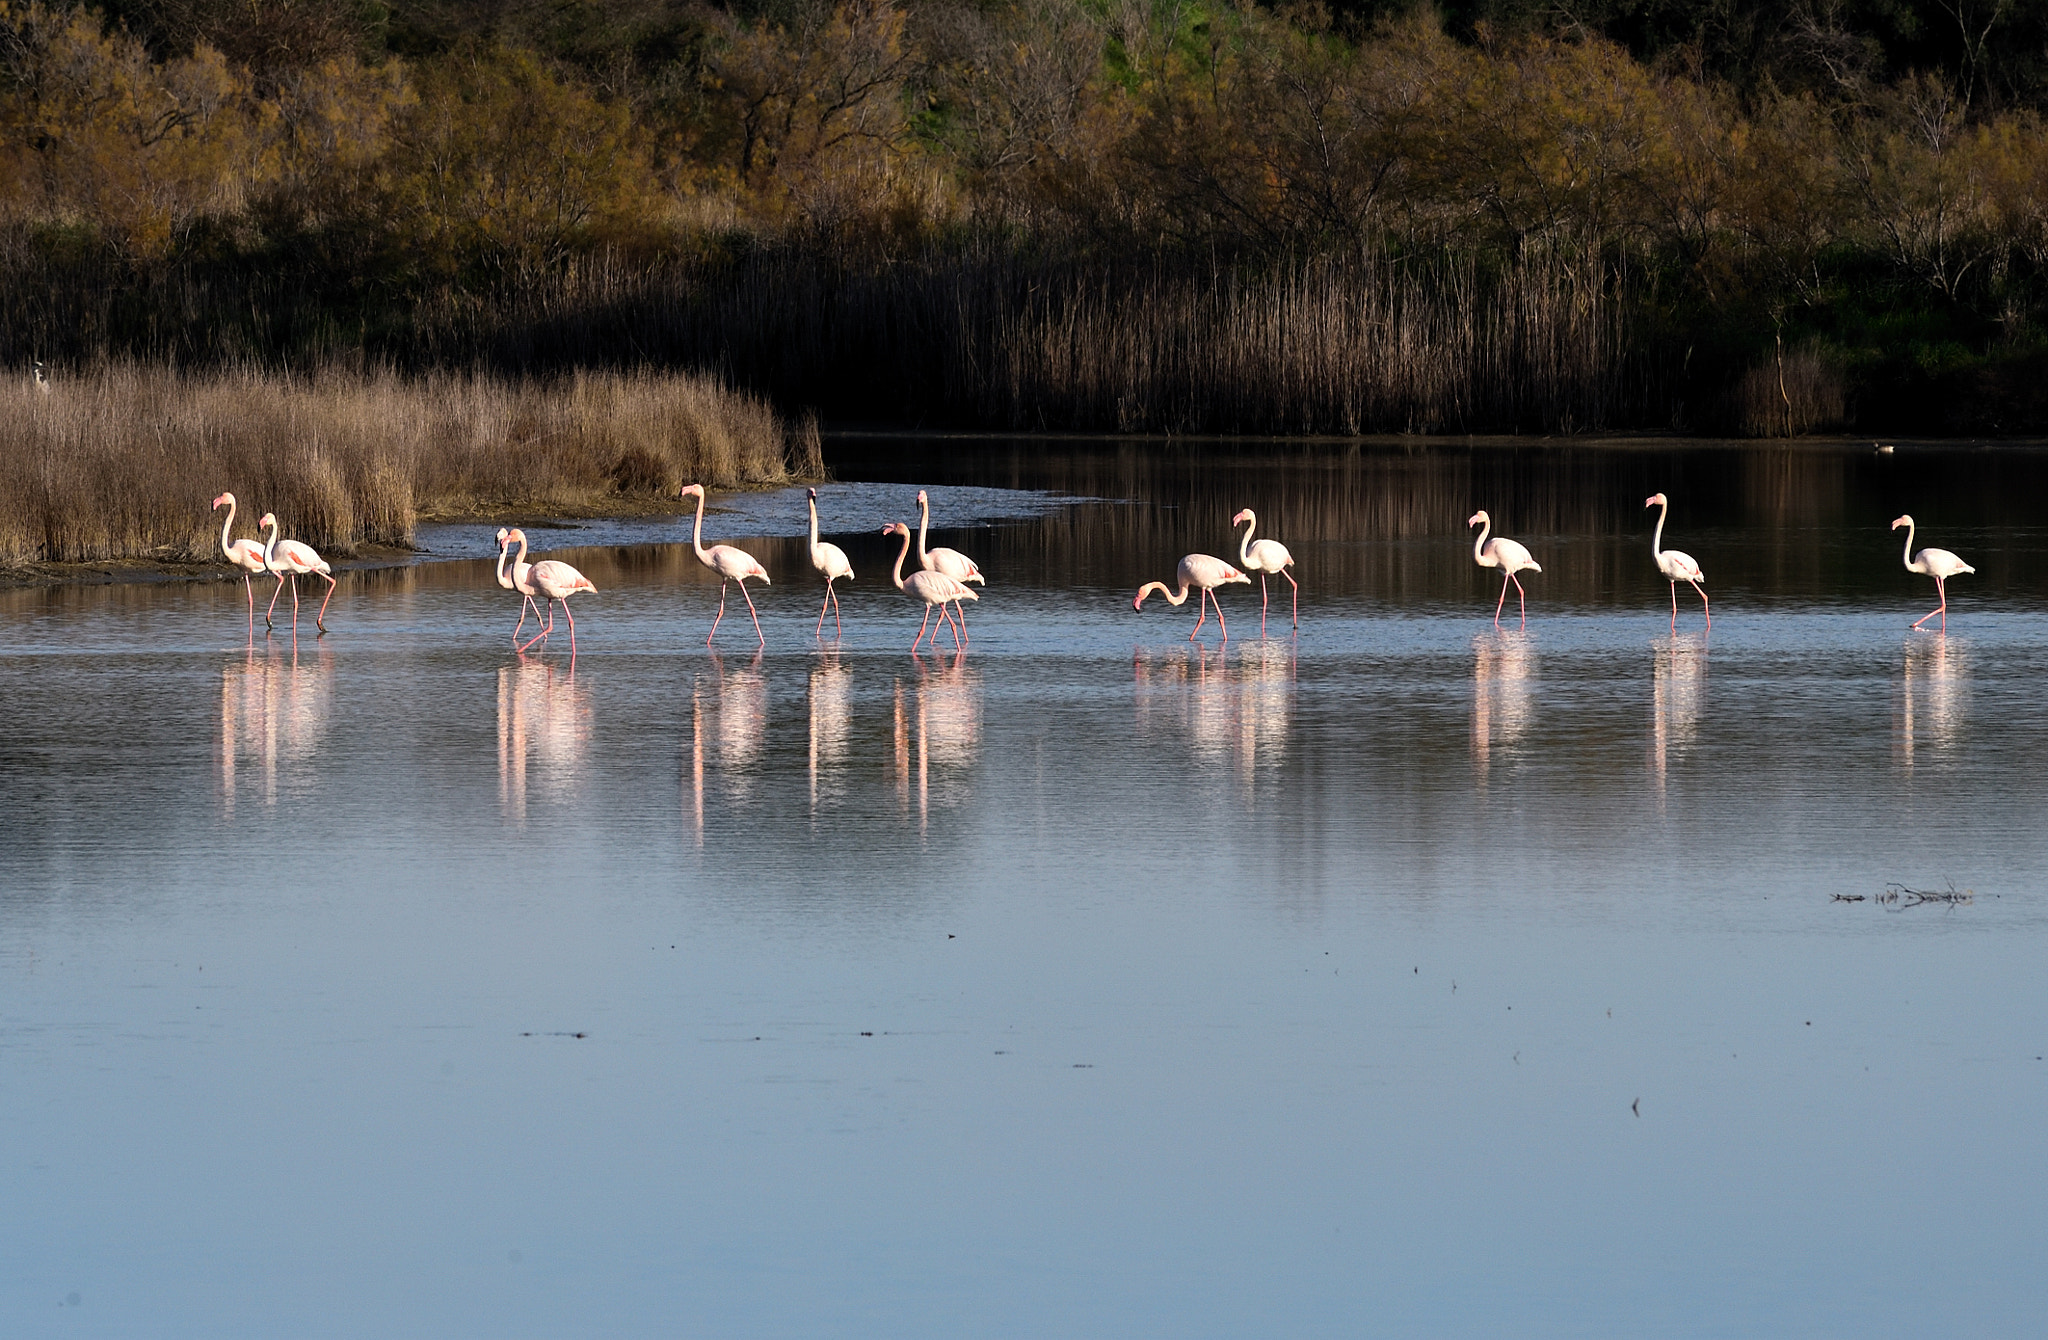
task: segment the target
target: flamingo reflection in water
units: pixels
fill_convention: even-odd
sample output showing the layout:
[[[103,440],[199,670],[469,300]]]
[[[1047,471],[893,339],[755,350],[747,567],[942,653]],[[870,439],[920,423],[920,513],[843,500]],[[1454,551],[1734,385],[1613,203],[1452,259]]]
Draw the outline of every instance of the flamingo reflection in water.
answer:
[[[580,784],[591,731],[592,705],[588,694],[576,685],[573,663],[566,670],[544,661],[521,656],[515,665],[501,666],[497,674],[498,752],[501,806],[508,817],[520,822],[526,817],[530,759],[537,767],[543,796],[571,796]]]
[[[942,769],[941,794],[944,804],[955,805],[964,797],[967,771],[978,757],[981,738],[980,676],[966,665],[965,652],[956,650],[950,657],[939,657],[936,666],[928,667],[922,657],[914,657],[918,673],[907,696],[902,678],[896,681],[893,697],[893,742],[899,801],[907,817],[911,793],[915,789],[920,833],[927,831],[931,804],[931,779],[934,768]]]
[[[221,688],[220,776],[225,810],[231,815],[238,797],[239,771],[245,760],[253,760],[261,768],[264,804],[276,804],[281,772],[288,777],[301,765],[310,768],[325,734],[332,708],[332,655],[322,646],[302,662],[296,636],[288,647],[274,645],[261,654],[250,647],[241,659],[223,666]]]
[[[852,672],[835,651],[826,651],[810,671],[808,685],[808,762],[811,811],[815,819],[819,799],[821,769],[838,769],[848,757],[851,714]]]
[[[1900,695],[1901,707],[1899,741],[1903,766],[1909,773],[1916,762],[1916,748],[1924,742],[1939,754],[1946,754],[1956,742],[1965,716],[1968,682],[1967,643],[1952,644],[1946,637],[1912,639],[1905,644]]]
[[[1168,652],[1139,651],[1134,658],[1137,725],[1141,735],[1164,731],[1182,734],[1199,764],[1211,766],[1234,763],[1249,799],[1260,769],[1275,766],[1284,755],[1291,730],[1297,659],[1292,644],[1254,643],[1234,653],[1226,648],[1199,647]]]
[[[1652,758],[1653,785],[1661,811],[1665,800],[1668,766],[1671,756],[1689,749],[1696,739],[1704,696],[1707,667],[1707,645],[1704,637],[1672,638],[1654,645],[1653,689]]]
[[[707,774],[714,757],[732,801],[744,804],[753,792],[755,766],[765,742],[767,728],[768,686],[762,667],[763,653],[758,649],[747,662],[729,669],[719,652],[709,653],[713,674],[696,676],[691,695],[691,728],[687,748],[687,797],[693,834],[699,847],[704,845]]]
[[[1526,732],[1531,715],[1531,680],[1534,658],[1528,640],[1517,632],[1478,636],[1474,640],[1474,685],[1472,745],[1479,787],[1483,790],[1487,783],[1493,750],[1497,744],[1505,750],[1515,746]]]

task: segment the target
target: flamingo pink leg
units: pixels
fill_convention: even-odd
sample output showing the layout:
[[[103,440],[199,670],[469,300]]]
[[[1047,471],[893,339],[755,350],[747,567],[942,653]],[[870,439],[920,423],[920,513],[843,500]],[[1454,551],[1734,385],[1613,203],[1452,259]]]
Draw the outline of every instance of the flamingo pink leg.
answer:
[[[911,649],[914,655],[920,642],[923,638],[929,622],[929,617],[933,607],[928,604],[918,632],[915,638]]]
[[[712,642],[724,612],[726,596],[727,581],[721,581],[721,601],[718,613],[714,620],[713,628],[707,636],[707,646]]]
[[[1262,596],[1261,629],[1261,636],[1264,637],[1266,633],[1266,624],[1268,603],[1267,580],[1267,574],[1262,571],[1260,575]]]
[[[1675,635],[1676,610],[1675,593],[1675,580],[1670,582],[1671,590],[1671,629]]]
[[[573,613],[566,599],[562,599],[562,604],[565,616],[568,619],[571,633],[572,653],[572,662],[576,652],[575,627],[573,617]]]
[[[1936,576],[1937,588],[1940,604],[1937,610],[1931,611],[1911,626],[1917,630],[1929,619],[1934,618],[1937,614],[1941,616],[1941,630],[1945,635],[1945,612],[1946,608],[1945,583],[1942,577]]]
[[[1513,580],[1518,593],[1518,601],[1522,626],[1526,629],[1526,594],[1519,582],[1518,576],[1510,572],[1510,579]]]
[[[1298,628],[1298,607],[1299,593],[1298,582],[1283,568],[1282,575],[1287,577],[1293,590],[1292,622],[1294,626]]]
[[[1705,622],[1707,629],[1711,630],[1711,612],[1707,597],[1705,593],[1696,580],[1690,580],[1689,582],[1701,597],[1703,604],[1703,610],[1705,614]]]
[[[530,639],[525,645],[520,647],[519,651],[523,653],[537,643],[544,640],[552,633],[552,599],[547,609],[547,621],[545,627],[541,628],[534,639]],[[536,617],[539,624],[539,615],[537,611]]]
[[[963,650],[962,629],[964,625],[964,610],[955,609],[959,622],[959,626],[955,626],[952,630],[956,640],[956,652]],[[934,643],[936,634],[934,631]]]
[[[956,630],[956,637],[965,637],[964,602],[955,601],[950,603],[958,622],[958,626]]]
[[[1207,609],[1207,592],[1204,588],[1198,598],[1198,621],[1189,635],[1189,640],[1195,640],[1206,619]]]
[[[1207,592],[1210,599],[1214,604],[1218,617],[1222,640],[1227,642],[1229,634],[1220,603],[1220,598],[1214,596],[1213,591]]]
[[[1509,580],[1513,580],[1511,572],[1505,577],[1497,605],[1495,623],[1497,630],[1499,627],[1500,615],[1504,607],[1504,600]]]
[[[765,649],[765,637],[761,630],[755,608],[752,604],[750,596],[742,580],[741,587],[743,596],[748,604],[757,632],[757,638],[761,646]]]
[[[266,610],[266,628],[274,627],[274,611],[276,603],[284,588],[286,578],[284,573],[276,574],[277,585],[274,590],[272,599]]]
[[[324,620],[324,614],[338,584],[336,579],[328,574],[322,574],[329,582],[329,591],[327,592],[316,618],[316,625],[321,633],[325,633]]]
[[[822,622],[826,612],[831,608],[833,601],[831,581],[827,580],[825,600],[821,603],[821,610],[814,636],[818,640],[822,641]]]
[[[253,588],[250,575],[245,572],[245,592],[248,602],[249,630],[249,637],[253,641]]]

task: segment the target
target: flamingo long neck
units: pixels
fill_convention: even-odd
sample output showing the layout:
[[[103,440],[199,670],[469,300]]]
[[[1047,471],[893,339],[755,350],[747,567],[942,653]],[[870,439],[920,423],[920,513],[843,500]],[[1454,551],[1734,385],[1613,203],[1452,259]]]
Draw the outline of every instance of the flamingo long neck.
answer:
[[[263,561],[266,568],[275,571],[275,552],[280,534],[280,528],[273,516],[269,523],[269,538],[263,549]]]
[[[1474,545],[1474,560],[1483,566],[1491,566],[1483,551],[1486,541],[1490,533],[1491,526],[1490,515],[1482,520],[1480,533]]]
[[[1904,559],[1905,565],[1909,571],[1918,571],[1923,570],[1914,565],[1912,553],[1916,525],[1909,517],[1908,522],[1908,534],[1905,541],[1904,550]]]
[[[892,572],[892,579],[897,589],[904,590],[906,586],[902,571],[903,565],[908,555],[911,537],[906,526],[902,533],[902,544]]]
[[[526,566],[527,546],[527,541],[522,531],[518,536],[519,552],[513,564],[513,570],[515,582],[517,581],[519,569]]]
[[[700,561],[708,565],[711,561],[701,541],[701,531],[705,507],[705,494],[699,491],[692,540],[693,549],[696,556]],[[524,554],[524,543],[522,539],[522,559]]]
[[[1661,560],[1662,556],[1661,543],[1661,533],[1668,515],[1668,500],[1659,503],[1660,514],[1658,522],[1653,532],[1652,548],[1653,558]]]
[[[1140,596],[1155,589],[1170,603],[1168,604],[1178,607],[1188,598],[1191,587],[1184,583],[1175,594],[1165,583],[1155,581],[1141,588]]]
[[[919,501],[920,511],[920,525],[917,538],[918,551],[921,567],[925,562],[927,557],[926,538],[929,510],[928,501],[921,496]]]
[[[815,498],[809,498],[809,543],[810,551],[815,562],[820,543],[819,522]]]
[[[1247,515],[1246,520],[1246,528],[1240,544],[1240,559],[1248,568],[1251,563],[1249,551],[1256,526],[1256,515]]]
[[[231,557],[234,553],[231,540],[231,535],[233,524],[237,509],[237,503],[231,499],[228,505],[229,509],[223,525],[222,536],[222,547],[223,553]]]
[[[510,544],[509,539],[501,545],[500,554],[496,567],[496,578],[501,587],[511,589],[515,586],[512,578],[507,574],[506,567],[510,554]]]

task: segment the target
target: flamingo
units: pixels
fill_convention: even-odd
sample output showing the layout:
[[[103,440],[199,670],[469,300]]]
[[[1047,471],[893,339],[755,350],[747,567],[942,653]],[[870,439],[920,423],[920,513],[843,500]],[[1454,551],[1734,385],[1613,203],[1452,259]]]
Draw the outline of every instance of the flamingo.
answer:
[[[534,591],[550,600],[547,627],[527,643],[527,648],[552,633],[552,601],[560,601],[570,624],[573,657],[576,652],[574,619],[568,604],[569,596],[581,591],[596,592],[597,588],[573,566],[554,560],[544,560],[529,567],[526,563],[527,539],[521,530],[515,528],[507,533],[508,541],[516,541],[520,551],[513,564],[514,579],[529,598]]]
[[[1912,549],[1916,526],[1911,515],[1902,515],[1890,524],[1893,531],[1904,525],[1908,530],[1904,548],[1905,566],[1908,571],[1934,576],[1941,602],[1939,607],[1913,624],[1913,629],[1919,629],[1926,619],[1941,615],[1941,631],[1945,634],[1945,612],[1946,608],[1945,579],[1963,573],[1974,573],[1975,569],[1950,551],[1931,547],[1923,549],[1915,556]]]
[[[517,591],[522,594],[522,611],[514,633],[513,642],[517,645],[527,611],[532,610],[538,623],[541,617],[540,612],[533,599],[534,592],[529,579],[531,566],[520,562],[507,571],[511,531],[501,527],[496,536],[500,549],[500,556],[496,568],[497,581],[503,588]]]
[[[822,641],[822,620],[828,605],[833,611],[837,633],[844,636],[833,582],[842,576],[851,582],[854,576],[845,552],[837,546],[820,540],[818,514],[816,505],[817,491],[812,487],[808,491],[810,523],[809,553],[812,566],[826,579],[826,598],[821,610],[815,636]]]
[[[926,545],[929,505],[926,491],[920,489],[917,499],[920,511],[920,525],[918,533],[918,555],[921,568],[950,578],[962,584],[976,583],[986,586],[985,579],[972,559],[951,548],[940,547],[927,550]],[[964,606],[958,606],[955,611],[959,617],[960,632],[964,633]]]
[[[259,530],[269,528],[271,535],[264,553],[264,565],[277,578],[278,584],[266,613],[266,627],[274,626],[271,614],[289,576],[294,596],[293,628],[295,633],[299,604],[295,576],[317,574],[329,581],[329,590],[316,617],[316,626],[324,635],[324,612],[337,584],[329,565],[309,546],[296,541],[281,539],[275,515],[267,512],[259,521]]]
[[[758,617],[744,583],[749,577],[761,580],[765,586],[771,584],[767,571],[758,561],[735,547],[721,544],[705,548],[700,541],[705,502],[705,491],[701,485],[691,484],[680,490],[680,497],[696,496],[697,504],[692,543],[693,551],[700,562],[721,576],[721,599],[719,611],[707,640],[707,646],[711,643],[724,612],[727,583],[737,581],[748,604],[761,646],[765,648],[765,637],[761,632]]]
[[[911,537],[907,524],[892,522],[884,526],[883,535],[902,534],[903,542],[892,572],[892,580],[898,589],[926,604],[925,614],[911,649],[914,655],[919,641],[924,638],[931,611],[937,607],[944,621],[951,622],[947,604],[967,600],[978,600],[978,594],[959,581],[942,573],[926,570],[916,572],[906,579],[901,570],[908,555]],[[953,627],[957,651],[962,648],[960,628]],[[937,629],[930,631],[935,643]]]
[[[1195,628],[1188,636],[1193,641],[1205,621],[1208,602],[1214,601],[1223,637],[1227,642],[1228,634],[1220,603],[1213,594],[1215,587],[1235,582],[1249,583],[1249,577],[1221,560],[1205,554],[1190,554],[1183,557],[1177,568],[1178,593],[1173,593],[1164,582],[1151,582],[1140,588],[1133,602],[1134,610],[1141,610],[1143,599],[1156,588],[1174,607],[1183,604],[1192,586],[1200,591],[1202,603]]]
[[[253,597],[252,574],[265,572],[264,547],[260,542],[250,539],[234,540],[230,538],[238,503],[232,492],[224,492],[213,500],[212,508],[216,510],[225,505],[229,508],[222,532],[222,548],[228,561],[245,571],[245,593],[248,601],[249,635],[253,641]]]
[[[1663,509],[1653,535],[1652,546],[1653,559],[1661,572],[1671,582],[1672,616],[1672,628],[1675,634],[1676,607],[1675,586],[1677,580],[1687,580],[1701,596],[1706,617],[1706,628],[1711,630],[1711,612],[1706,595],[1701,584],[1704,579],[1698,564],[1691,556],[1679,551],[1661,549],[1661,533],[1668,515],[1668,499],[1660,491],[1646,500],[1645,507],[1658,506]]]
[[[1468,519],[1467,526],[1482,524],[1482,530],[1474,545],[1474,559],[1481,567],[1501,567],[1505,575],[1496,611],[1495,624],[1497,629],[1508,583],[1512,580],[1517,590],[1522,612],[1522,625],[1526,627],[1526,596],[1516,574],[1524,570],[1540,573],[1542,569],[1523,544],[1505,537],[1488,538],[1491,526],[1489,514],[1482,509]]]
[[[1293,625],[1298,628],[1298,583],[1286,570],[1294,561],[1289,551],[1282,543],[1269,539],[1251,541],[1257,522],[1254,512],[1248,508],[1240,511],[1231,519],[1233,527],[1241,523],[1248,525],[1240,545],[1240,558],[1245,570],[1259,572],[1262,591],[1261,634],[1265,633],[1267,605],[1267,574],[1276,573],[1287,577],[1293,587]]]

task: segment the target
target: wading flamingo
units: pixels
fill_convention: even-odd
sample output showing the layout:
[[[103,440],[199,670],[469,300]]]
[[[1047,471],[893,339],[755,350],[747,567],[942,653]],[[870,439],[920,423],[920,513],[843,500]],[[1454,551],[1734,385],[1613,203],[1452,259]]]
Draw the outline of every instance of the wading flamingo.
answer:
[[[496,536],[501,551],[496,570],[497,581],[503,588],[519,592],[522,596],[522,607],[519,620],[515,627],[513,642],[517,645],[527,611],[532,610],[538,624],[541,614],[533,599],[533,589],[529,580],[530,566],[519,562],[508,571],[507,562],[509,556],[510,532],[501,526]]]
[[[721,544],[705,548],[700,541],[705,502],[705,491],[701,485],[691,484],[681,490],[680,497],[696,496],[697,502],[692,548],[698,560],[721,576],[721,597],[719,611],[707,640],[707,646],[712,642],[724,612],[727,584],[737,581],[749,607],[761,646],[765,648],[765,637],[761,632],[757,614],[744,583],[749,578],[758,579],[765,585],[771,584],[767,571],[759,562],[735,547]]]
[[[1524,570],[1540,573],[1542,569],[1524,545],[1505,537],[1488,538],[1491,526],[1489,514],[1482,509],[1468,519],[1468,527],[1477,524],[1483,527],[1474,545],[1474,559],[1481,567],[1501,567],[1505,575],[1496,610],[1495,625],[1498,629],[1506,590],[1511,580],[1517,590],[1521,611],[1522,625],[1526,627],[1526,596],[1516,574]]]
[[[1687,580],[1702,598],[1707,630],[1711,628],[1711,613],[1706,594],[1701,586],[1703,575],[1698,565],[1692,557],[1680,551],[1661,549],[1661,534],[1668,515],[1668,499],[1660,491],[1646,500],[1645,507],[1657,506],[1662,508],[1653,536],[1652,545],[1653,558],[1660,571],[1671,582],[1672,628],[1675,634],[1676,608],[1675,585],[1678,580]]]
[[[212,508],[216,510],[225,505],[229,508],[222,532],[222,548],[228,561],[245,571],[245,593],[248,603],[249,636],[253,641],[253,596],[252,575],[266,571],[264,559],[264,547],[260,542],[250,539],[234,540],[230,538],[238,502],[231,492],[225,492],[212,501]]]
[[[337,585],[329,565],[309,546],[296,541],[281,539],[275,515],[267,512],[259,521],[259,530],[268,529],[272,532],[263,556],[266,569],[277,577],[278,584],[266,613],[266,628],[274,626],[272,616],[277,599],[289,578],[294,596],[293,627],[295,633],[299,606],[295,576],[316,574],[329,581],[329,588],[316,619],[316,626],[324,635],[324,613]]]
[[[581,591],[596,592],[597,588],[573,566],[554,560],[544,560],[529,567],[524,563],[527,552],[527,538],[519,528],[508,532],[508,540],[518,542],[519,552],[513,566],[515,581],[520,580],[521,570],[525,568],[523,589],[529,586],[551,602],[548,608],[547,625],[527,646],[548,636],[552,630],[552,602],[560,601],[570,624],[573,657],[576,651],[574,618],[568,603],[569,596]]]
[[[1249,583],[1249,577],[1218,558],[1201,554],[1190,554],[1183,557],[1177,568],[1178,593],[1173,593],[1164,582],[1151,582],[1140,588],[1133,602],[1134,610],[1142,610],[1143,599],[1156,588],[1174,607],[1183,604],[1192,586],[1201,592],[1198,621],[1188,638],[1194,640],[1205,620],[1208,603],[1214,601],[1223,638],[1227,642],[1228,634],[1219,600],[1214,596],[1214,587],[1235,582]]]
[[[1274,573],[1285,576],[1293,587],[1293,625],[1298,628],[1298,584],[1286,570],[1294,561],[1289,551],[1282,543],[1269,539],[1251,541],[1257,522],[1254,512],[1248,508],[1240,511],[1231,519],[1233,527],[1242,523],[1247,527],[1240,546],[1240,558],[1246,572],[1259,572],[1262,592],[1261,632],[1264,637],[1267,611],[1267,574]]]
[[[808,492],[810,522],[809,547],[811,565],[826,579],[826,594],[815,636],[822,641],[822,621],[827,607],[832,610],[835,620],[836,635],[844,636],[833,582],[842,577],[852,582],[854,575],[844,551],[837,546],[820,540],[816,488],[810,488]]]
[[[1904,548],[1907,571],[1934,576],[1941,606],[1912,624],[1918,630],[1927,619],[1941,615],[1941,631],[1945,633],[1945,614],[1946,608],[1945,579],[1961,573],[1974,573],[1975,569],[1950,551],[1931,547],[1923,549],[1915,556],[1912,547],[1916,526],[1911,515],[1902,515],[1891,524],[1893,531],[1904,525],[1908,530]]]
[[[976,583],[986,586],[985,579],[973,560],[956,550],[944,547],[926,549],[926,540],[929,512],[927,492],[920,489],[917,499],[920,511],[920,524],[917,538],[919,563],[923,570],[940,574],[962,584]],[[957,606],[955,612],[959,618],[959,632],[964,635],[964,606]]]
[[[891,522],[884,526],[882,535],[901,534],[903,542],[892,572],[892,580],[897,588],[926,605],[924,617],[911,649],[914,654],[919,641],[924,638],[931,612],[936,607],[950,627],[949,603],[978,599],[978,594],[962,583],[944,574],[931,571],[918,571],[905,578],[901,570],[909,552],[911,537],[907,524]],[[960,628],[953,627],[957,651],[963,647]],[[935,644],[937,629],[931,629],[931,637]]]

